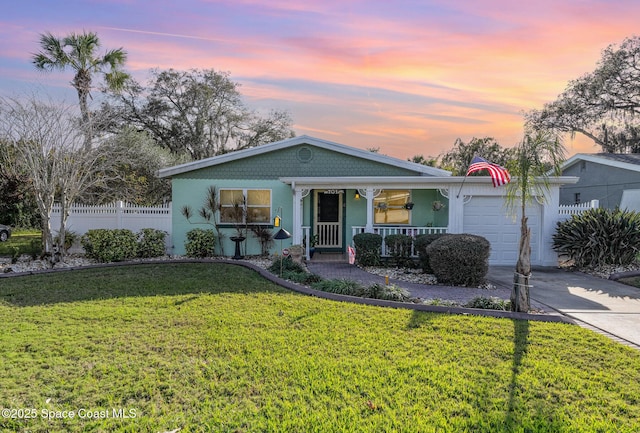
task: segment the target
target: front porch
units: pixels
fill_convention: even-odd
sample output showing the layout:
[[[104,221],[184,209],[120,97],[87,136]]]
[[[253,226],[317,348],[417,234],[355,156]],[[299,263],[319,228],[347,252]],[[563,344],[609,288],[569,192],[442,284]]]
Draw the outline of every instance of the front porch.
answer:
[[[367,231],[366,226],[351,226],[351,240],[356,234],[368,232],[378,234],[382,237],[381,257],[385,258],[391,256],[388,248],[385,243],[385,239],[387,235],[402,234],[414,237],[425,234],[443,234],[448,232],[448,227],[420,227],[398,226],[374,226],[372,231]],[[333,242],[333,238],[332,231],[325,231],[320,227],[316,227],[315,233],[319,233],[318,243],[323,244],[326,242]],[[317,252],[327,252],[332,255],[331,260],[326,261],[337,261],[346,260],[346,254],[343,252],[335,252],[328,248]],[[302,226],[303,240],[311,239],[312,233],[312,226]],[[306,259],[311,261],[311,247],[310,242],[304,241]],[[417,259],[418,255],[412,243],[410,256]],[[319,234],[329,233],[332,238],[328,240],[323,240]]]

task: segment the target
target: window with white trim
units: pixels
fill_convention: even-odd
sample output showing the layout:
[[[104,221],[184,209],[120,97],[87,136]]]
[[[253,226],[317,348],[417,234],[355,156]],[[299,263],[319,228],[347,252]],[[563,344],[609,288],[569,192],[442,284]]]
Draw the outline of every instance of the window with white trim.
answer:
[[[224,189],[220,188],[220,223],[225,224],[225,223],[236,224],[240,223],[255,224],[271,224],[271,190],[267,189]]]
[[[410,224],[410,213],[406,206],[410,201],[410,190],[383,190],[378,196],[374,198],[374,224]]]

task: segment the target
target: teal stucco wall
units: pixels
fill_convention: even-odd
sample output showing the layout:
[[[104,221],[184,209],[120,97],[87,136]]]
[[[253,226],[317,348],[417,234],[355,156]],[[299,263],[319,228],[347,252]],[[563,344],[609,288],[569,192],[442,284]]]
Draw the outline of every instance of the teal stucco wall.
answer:
[[[173,211],[172,230],[172,254],[179,255],[185,255],[185,245],[187,232],[195,228],[214,229],[212,225],[206,223],[197,212],[202,207],[207,196],[208,187],[213,186],[217,188],[254,189],[270,189],[272,196],[272,219],[278,212],[284,223],[292,221],[292,198],[291,187],[277,180],[199,179],[176,177],[172,182]],[[231,225],[224,225],[221,230],[225,235],[223,241],[224,254],[228,256],[233,255],[235,243],[228,239],[236,233],[236,229]],[[250,255],[260,255],[260,243],[250,232],[244,244],[245,249],[243,253]],[[188,221],[183,215],[181,211],[185,205],[191,207],[194,215]],[[290,245],[290,241],[283,242],[284,246]],[[221,253],[217,246],[216,253]],[[290,226],[287,230],[291,230]]]

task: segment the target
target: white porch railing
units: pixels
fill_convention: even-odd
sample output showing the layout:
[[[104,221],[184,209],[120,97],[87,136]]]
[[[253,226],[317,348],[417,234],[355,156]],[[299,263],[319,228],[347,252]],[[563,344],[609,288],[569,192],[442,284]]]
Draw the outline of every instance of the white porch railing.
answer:
[[[317,246],[321,248],[337,248],[342,247],[342,224],[339,222],[326,223],[316,223],[315,228],[315,232],[318,236]]]
[[[559,205],[559,214],[560,218],[568,218],[572,215],[578,215],[590,209],[599,208],[599,200],[592,200],[588,202],[572,205]]]
[[[379,234],[382,238],[382,246],[381,253],[382,257],[388,257],[390,254],[384,240],[387,235],[402,234],[414,237],[424,234],[442,234],[447,233],[448,227],[418,227],[396,226],[374,226],[373,233]],[[352,236],[365,232],[365,226],[352,226]],[[416,258],[418,254],[415,251],[414,245],[412,243],[411,250],[411,256]]]

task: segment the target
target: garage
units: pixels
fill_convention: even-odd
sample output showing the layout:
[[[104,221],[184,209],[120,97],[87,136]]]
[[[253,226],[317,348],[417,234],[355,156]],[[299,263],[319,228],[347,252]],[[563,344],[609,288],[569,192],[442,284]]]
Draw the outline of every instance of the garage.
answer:
[[[520,216],[515,218],[509,214],[504,205],[504,197],[496,196],[473,196],[464,206],[463,233],[471,233],[485,237],[491,244],[490,265],[515,265],[517,260],[520,234]],[[534,265],[540,260],[540,238],[541,216],[541,205],[534,204],[527,206],[528,223],[531,230],[531,260]]]

